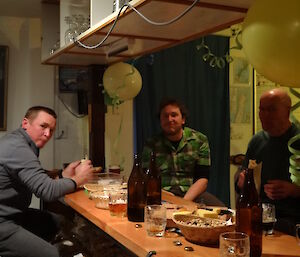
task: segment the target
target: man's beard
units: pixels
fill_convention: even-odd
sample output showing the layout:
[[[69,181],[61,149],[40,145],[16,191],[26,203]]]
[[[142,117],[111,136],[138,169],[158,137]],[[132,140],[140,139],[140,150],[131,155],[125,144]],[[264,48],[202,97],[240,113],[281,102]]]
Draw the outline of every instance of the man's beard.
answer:
[[[164,134],[167,136],[174,136],[180,133],[182,129],[182,127],[179,127],[175,129],[171,129],[167,131],[164,131]]]

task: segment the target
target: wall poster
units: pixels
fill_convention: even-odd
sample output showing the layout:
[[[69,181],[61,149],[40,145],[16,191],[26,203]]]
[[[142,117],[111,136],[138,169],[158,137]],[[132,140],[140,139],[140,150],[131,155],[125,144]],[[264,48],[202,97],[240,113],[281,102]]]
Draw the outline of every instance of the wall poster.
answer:
[[[252,73],[252,69],[249,64],[245,58],[240,58],[236,57],[231,65],[230,74],[230,106],[230,117],[231,123],[238,124],[247,124],[252,125],[252,120],[253,98]]]

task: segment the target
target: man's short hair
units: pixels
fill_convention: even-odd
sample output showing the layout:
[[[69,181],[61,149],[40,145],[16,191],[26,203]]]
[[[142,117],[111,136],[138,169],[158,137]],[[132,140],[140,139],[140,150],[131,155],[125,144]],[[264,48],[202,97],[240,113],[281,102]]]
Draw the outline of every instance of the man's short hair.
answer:
[[[57,116],[54,110],[48,107],[42,106],[32,106],[34,107],[30,107],[27,111],[25,115],[25,118],[29,119],[27,120],[32,120],[36,118],[36,117],[40,111],[43,111],[47,113],[56,119],[57,117]]]
[[[169,105],[172,105],[178,107],[181,113],[182,117],[186,119],[188,115],[188,111],[184,104],[178,100],[174,98],[163,98],[160,103],[159,108],[159,112],[158,114],[159,118],[162,110],[162,109]]]

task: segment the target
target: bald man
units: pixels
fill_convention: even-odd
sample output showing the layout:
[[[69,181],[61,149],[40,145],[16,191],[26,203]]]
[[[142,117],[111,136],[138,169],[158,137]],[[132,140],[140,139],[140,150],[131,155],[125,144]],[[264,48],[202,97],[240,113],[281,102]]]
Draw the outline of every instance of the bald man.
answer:
[[[276,208],[276,216],[277,220],[276,229],[295,235],[295,224],[300,222],[300,187],[292,183],[290,179],[289,166],[289,158],[291,154],[288,149],[288,142],[290,138],[300,133],[300,129],[290,122],[289,118],[291,106],[291,100],[288,94],[281,89],[276,88],[266,92],[260,97],[259,115],[262,125],[263,130],[254,135],[249,143],[243,167],[248,167],[249,159],[254,160],[258,163],[262,162],[260,195],[262,202],[269,202],[275,204]],[[239,177],[237,185],[241,189],[244,179],[244,173],[242,172]]]

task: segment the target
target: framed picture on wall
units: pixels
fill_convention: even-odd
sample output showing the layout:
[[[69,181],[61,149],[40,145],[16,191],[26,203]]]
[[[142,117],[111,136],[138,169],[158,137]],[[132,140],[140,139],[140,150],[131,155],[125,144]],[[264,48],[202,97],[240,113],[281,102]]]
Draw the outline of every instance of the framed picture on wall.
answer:
[[[248,62],[245,58],[235,58],[232,64],[233,80],[232,79],[233,84],[248,85],[249,85],[250,79],[251,70],[250,72],[250,66]]]
[[[7,116],[7,94],[8,74],[8,46],[1,46],[0,44],[0,131],[4,131],[6,130]]]
[[[230,116],[231,124],[248,124],[252,127],[253,121],[253,70],[245,58],[241,57],[234,57],[234,61],[230,65]]]
[[[231,123],[244,123],[251,124],[252,120],[252,112],[253,104],[251,87],[244,87],[232,86],[231,88],[230,105],[230,117]]]

